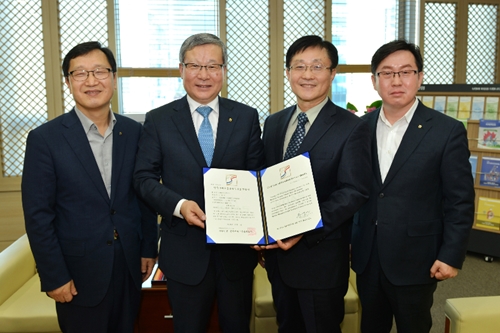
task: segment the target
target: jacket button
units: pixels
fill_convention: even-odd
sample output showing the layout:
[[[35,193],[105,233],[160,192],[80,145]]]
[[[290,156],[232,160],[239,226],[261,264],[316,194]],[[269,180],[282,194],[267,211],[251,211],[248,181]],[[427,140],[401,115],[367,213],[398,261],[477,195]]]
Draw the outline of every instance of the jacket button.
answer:
[[[384,198],[385,194],[384,196],[384,193],[380,193],[379,196],[380,198]]]
[[[110,246],[114,243],[112,241],[108,240],[107,243],[108,246]]]
[[[110,211],[111,215],[115,215],[116,214],[116,210],[113,209]]]

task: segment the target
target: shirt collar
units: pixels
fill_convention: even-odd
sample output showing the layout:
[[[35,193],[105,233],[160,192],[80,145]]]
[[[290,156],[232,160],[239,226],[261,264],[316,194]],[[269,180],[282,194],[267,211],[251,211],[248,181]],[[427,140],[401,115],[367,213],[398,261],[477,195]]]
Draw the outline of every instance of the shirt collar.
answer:
[[[305,112],[307,115],[307,117],[309,124],[312,124],[318,115],[321,110],[326,104],[328,100],[327,96],[322,102],[306,111]],[[297,119],[298,113],[303,112],[299,107],[297,103],[297,106],[292,118],[293,119],[292,124],[298,121]]]
[[[82,124],[86,134],[92,129],[93,128],[91,127],[96,125],[82,112],[75,106],[74,108],[77,116]],[[109,126],[112,131],[116,122],[116,118],[111,110],[111,106],[110,108],[110,116],[109,114],[110,119]]]
[[[379,115],[379,119],[384,123],[389,126],[393,126],[395,124],[402,121],[406,121],[409,124],[413,116],[418,105],[418,100],[416,97],[415,100],[413,104],[403,117],[399,119],[392,125],[390,123],[387,119],[385,115],[384,109],[382,104],[382,106]]]
[[[218,112],[219,100],[218,96],[213,100],[207,104],[201,104],[193,99],[188,95],[187,94],[187,99],[190,109],[191,113],[195,112],[198,107],[202,105],[205,105],[211,107],[213,112],[217,113]]]

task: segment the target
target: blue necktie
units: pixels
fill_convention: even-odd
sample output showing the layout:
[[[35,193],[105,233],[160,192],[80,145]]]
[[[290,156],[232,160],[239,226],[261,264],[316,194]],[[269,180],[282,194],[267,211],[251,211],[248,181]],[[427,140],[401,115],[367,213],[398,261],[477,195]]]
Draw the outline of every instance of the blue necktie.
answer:
[[[212,110],[212,108],[208,106],[200,106],[195,110],[199,113],[204,117],[203,121],[199,129],[198,135],[198,139],[203,153],[208,167],[211,165],[214,149],[214,143],[213,132],[212,127],[208,118],[208,116]]]
[[[298,116],[298,123],[296,128],[291,138],[285,153],[284,160],[286,160],[296,156],[299,148],[305,136],[305,125],[308,121],[307,115],[303,112],[300,112]]]

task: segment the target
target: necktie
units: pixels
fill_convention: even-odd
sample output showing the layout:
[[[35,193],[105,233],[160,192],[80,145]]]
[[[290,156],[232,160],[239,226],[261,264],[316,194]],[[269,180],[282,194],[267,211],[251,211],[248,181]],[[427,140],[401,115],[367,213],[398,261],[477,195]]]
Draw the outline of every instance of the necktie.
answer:
[[[195,110],[199,113],[204,117],[203,121],[199,129],[198,135],[198,139],[203,153],[208,167],[211,165],[214,149],[214,143],[213,132],[212,127],[208,118],[208,116],[212,110],[212,108],[208,106],[200,106]]]
[[[285,153],[284,160],[286,160],[296,156],[298,150],[305,136],[305,125],[308,121],[307,115],[303,112],[300,112],[298,116],[298,123],[296,128],[291,138]]]

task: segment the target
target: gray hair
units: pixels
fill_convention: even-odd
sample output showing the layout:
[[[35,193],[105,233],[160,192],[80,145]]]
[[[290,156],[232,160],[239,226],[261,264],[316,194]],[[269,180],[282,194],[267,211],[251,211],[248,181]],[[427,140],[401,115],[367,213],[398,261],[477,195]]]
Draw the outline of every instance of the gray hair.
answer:
[[[206,33],[201,33],[190,36],[183,43],[180,49],[179,54],[179,59],[180,63],[184,62],[186,52],[191,50],[197,46],[211,44],[219,46],[222,50],[223,64],[226,64],[227,54],[227,50],[225,44],[216,36],[212,34]]]

